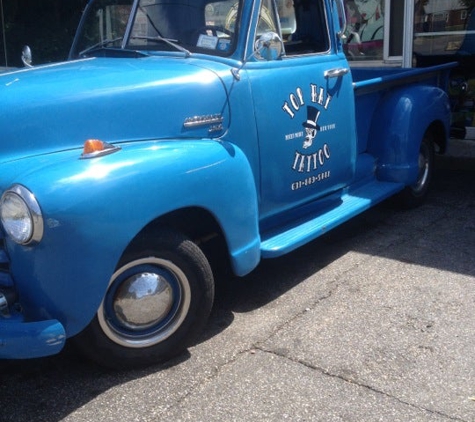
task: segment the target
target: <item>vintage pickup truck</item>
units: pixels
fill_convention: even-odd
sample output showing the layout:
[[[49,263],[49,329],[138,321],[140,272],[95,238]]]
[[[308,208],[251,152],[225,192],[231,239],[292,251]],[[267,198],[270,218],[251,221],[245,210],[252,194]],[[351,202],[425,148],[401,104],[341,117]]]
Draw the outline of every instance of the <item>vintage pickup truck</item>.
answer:
[[[423,69],[357,68],[351,70],[343,52],[345,21],[342,0],[184,0],[177,2],[158,0],[92,0],[85,10],[68,61],[0,74],[0,195],[0,359],[25,359],[58,353],[69,337],[91,358],[105,365],[122,368],[155,363],[174,356],[190,345],[207,321],[214,299],[213,263],[218,251],[237,277],[250,273],[263,258],[278,257],[301,246],[392,195],[408,207],[419,204],[427,194],[436,153],[445,152],[449,130],[449,105],[444,86],[450,64]]]

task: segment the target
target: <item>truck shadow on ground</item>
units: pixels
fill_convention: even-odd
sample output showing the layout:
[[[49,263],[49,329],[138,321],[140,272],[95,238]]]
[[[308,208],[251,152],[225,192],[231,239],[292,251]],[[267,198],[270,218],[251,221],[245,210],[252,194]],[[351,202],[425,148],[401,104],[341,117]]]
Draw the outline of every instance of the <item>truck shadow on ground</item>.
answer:
[[[475,158],[454,159],[450,157],[439,160],[434,178],[432,190],[425,204],[421,207],[410,210],[400,210],[392,199],[360,215],[316,240],[281,258],[263,261],[255,271],[243,279],[232,278],[221,291],[220,306],[240,312],[247,312],[269,303],[306,278],[338,259],[349,251],[355,251],[374,256],[378,256],[447,271],[458,272],[475,277],[475,263],[473,263],[473,249],[475,245]],[[374,242],[367,241],[368,237],[386,236],[389,232],[391,236],[399,236],[404,245],[404,253],[389,247],[375,247]],[[438,239],[438,248],[445,259],[429,254],[421,253],[422,246],[414,242],[414,238]],[[469,245],[471,241],[472,249],[461,250],[460,245]]]
[[[440,250],[453,251],[453,241],[460,236],[467,242],[475,238],[475,159],[458,164],[451,162],[440,162],[434,182],[434,189],[425,206],[415,210],[400,212],[382,204],[308,245],[284,257],[263,262],[253,273],[242,279],[231,277],[220,282],[217,291],[216,303],[207,328],[200,342],[217,335],[232,323],[236,312],[249,312],[267,304],[284,294],[305,279],[349,252],[361,249],[364,253],[387,256],[392,259],[405,259],[399,255],[391,256],[391,248],[381,249],[374,245],[370,247],[364,242],[366,236],[377,236],[379,232],[398,231],[400,222],[406,221],[399,230],[411,230],[411,221],[424,221],[427,215],[438,211],[438,220],[446,223],[430,226],[431,236],[440,238]],[[2,422],[27,420],[55,422],[59,421],[111,388],[180,364],[188,359],[190,355],[186,353],[164,365],[159,365],[141,370],[120,372],[103,369],[82,358],[75,350],[67,346],[63,352],[56,356],[25,361],[0,361],[0,396],[2,400]],[[467,275],[475,276],[475,265],[471,263],[474,259],[467,260],[473,252],[473,247],[465,253],[458,253],[444,260],[432,260],[423,255],[411,255],[418,265],[433,266],[449,271],[459,270]],[[423,236],[428,227],[421,224],[415,229],[418,236]],[[449,225],[454,231],[450,237],[446,236]]]

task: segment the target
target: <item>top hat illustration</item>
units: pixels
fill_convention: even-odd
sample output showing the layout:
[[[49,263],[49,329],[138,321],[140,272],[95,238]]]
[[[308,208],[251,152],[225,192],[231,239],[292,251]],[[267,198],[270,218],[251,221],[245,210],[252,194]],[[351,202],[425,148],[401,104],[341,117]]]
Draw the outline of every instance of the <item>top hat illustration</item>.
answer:
[[[319,130],[320,126],[316,123],[320,113],[320,111],[316,108],[312,106],[307,106],[307,119],[306,121],[302,123],[302,126],[306,128]]]

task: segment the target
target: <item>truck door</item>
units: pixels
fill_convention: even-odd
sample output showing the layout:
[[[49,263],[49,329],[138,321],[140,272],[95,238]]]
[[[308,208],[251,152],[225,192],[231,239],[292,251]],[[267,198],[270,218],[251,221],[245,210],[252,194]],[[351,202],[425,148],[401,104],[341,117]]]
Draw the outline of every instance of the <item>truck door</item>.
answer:
[[[354,102],[351,76],[344,54],[336,54],[331,42],[329,26],[327,22],[328,13],[323,0],[277,0],[275,10],[273,0],[263,0],[259,17],[256,39],[265,31],[281,32],[286,54],[280,59],[270,61],[256,60],[246,66],[254,101],[256,123],[258,132],[261,169],[261,217],[265,219],[340,189],[349,183],[354,175],[356,148]],[[280,19],[280,26],[275,20]]]

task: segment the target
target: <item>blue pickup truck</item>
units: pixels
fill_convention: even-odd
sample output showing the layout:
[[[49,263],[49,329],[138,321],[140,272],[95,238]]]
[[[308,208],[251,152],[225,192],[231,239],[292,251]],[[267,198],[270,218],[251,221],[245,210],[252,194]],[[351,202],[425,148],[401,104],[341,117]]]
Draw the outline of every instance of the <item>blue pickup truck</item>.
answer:
[[[350,68],[344,54],[345,15],[342,0],[91,0],[85,10],[67,61],[0,74],[0,217],[0,359],[22,359],[57,354],[69,338],[91,358],[104,365],[123,368],[163,361],[185,350],[202,330],[212,307],[214,294],[213,263],[218,253],[238,277],[250,273],[262,259],[281,256],[314,239],[390,196],[408,207],[422,202],[429,188],[436,153],[443,153],[447,145],[450,109],[444,86],[450,64],[422,69]]]

